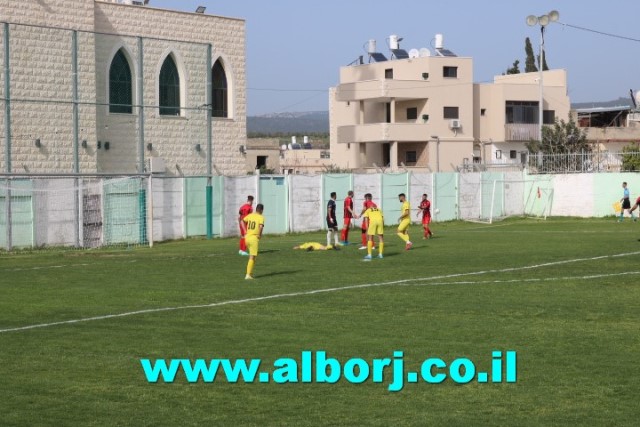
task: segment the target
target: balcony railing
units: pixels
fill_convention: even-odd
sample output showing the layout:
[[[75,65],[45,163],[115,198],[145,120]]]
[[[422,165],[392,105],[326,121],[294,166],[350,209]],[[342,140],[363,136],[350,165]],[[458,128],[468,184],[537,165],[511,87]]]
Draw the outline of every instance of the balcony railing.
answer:
[[[425,124],[409,123],[375,123],[373,124],[356,125],[342,126],[338,127],[337,132],[338,143],[359,143],[396,141],[400,142],[427,141],[432,132],[429,132],[429,125]]]
[[[537,140],[539,135],[539,124],[523,124],[519,123],[517,124],[505,124],[505,141],[510,141],[527,142],[533,140]]]

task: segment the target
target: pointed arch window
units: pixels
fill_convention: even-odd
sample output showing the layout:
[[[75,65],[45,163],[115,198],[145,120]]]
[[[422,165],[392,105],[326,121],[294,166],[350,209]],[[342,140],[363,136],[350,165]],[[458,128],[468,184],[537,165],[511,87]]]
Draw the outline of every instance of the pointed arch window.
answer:
[[[212,69],[212,117],[228,117],[228,87],[226,74],[220,60],[217,60]]]
[[[113,59],[109,71],[109,113],[132,113],[132,75],[130,66],[122,49],[119,49]]]
[[[174,60],[170,54],[165,60],[161,68],[159,79],[159,111],[160,115],[169,115],[176,116],[180,115],[180,78],[177,67]]]

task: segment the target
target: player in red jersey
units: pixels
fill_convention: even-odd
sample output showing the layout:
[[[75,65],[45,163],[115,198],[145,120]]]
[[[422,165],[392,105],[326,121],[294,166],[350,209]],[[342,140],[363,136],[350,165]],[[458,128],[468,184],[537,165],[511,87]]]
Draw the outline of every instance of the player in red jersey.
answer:
[[[363,204],[363,208],[360,216],[362,217],[362,223],[361,227],[362,233],[362,246],[358,249],[362,250],[367,249],[367,245],[368,237],[367,233],[368,227],[368,218],[362,216],[366,210],[373,207],[378,207],[372,200],[372,194],[368,192],[365,196],[365,200]]]
[[[348,240],[349,230],[352,225],[352,220],[357,217],[353,209],[354,207],[353,201],[354,193],[353,191],[348,191],[348,194],[344,201],[343,217],[344,219],[343,224],[343,228],[341,231],[341,241],[343,245],[348,245]]]
[[[431,206],[431,202],[427,198],[427,194],[422,194],[422,200],[418,208],[417,217],[422,213],[422,222],[424,230],[424,235],[423,239],[427,239],[434,236],[429,227],[431,220],[431,212],[430,210]]]
[[[253,212],[253,205],[254,197],[250,195],[247,198],[247,202],[240,207],[238,220],[241,238],[240,239],[240,246],[239,255],[248,256],[247,248],[245,240],[246,230],[246,223],[243,221],[245,217]]]

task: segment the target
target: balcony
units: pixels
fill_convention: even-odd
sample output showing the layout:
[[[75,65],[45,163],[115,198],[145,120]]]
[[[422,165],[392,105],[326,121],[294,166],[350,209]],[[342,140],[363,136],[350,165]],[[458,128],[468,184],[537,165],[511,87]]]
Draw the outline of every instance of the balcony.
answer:
[[[421,80],[389,80],[372,80],[350,83],[340,84],[337,88],[336,97],[338,101],[343,102],[363,100],[377,100],[382,101],[394,98],[397,100],[420,99],[426,99],[433,94],[433,89],[430,89],[429,82]]]
[[[432,126],[427,124],[405,123],[374,123],[372,124],[339,126],[337,130],[337,143],[356,143],[387,142],[392,141],[403,142],[426,141],[430,138]]]
[[[539,124],[525,124],[519,123],[517,124],[505,124],[505,141],[518,142],[528,142],[532,140],[538,140],[539,132]]]

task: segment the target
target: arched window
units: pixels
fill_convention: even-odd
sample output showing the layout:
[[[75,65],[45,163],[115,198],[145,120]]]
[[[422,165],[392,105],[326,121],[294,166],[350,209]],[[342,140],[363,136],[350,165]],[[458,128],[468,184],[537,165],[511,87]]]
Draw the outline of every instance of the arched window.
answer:
[[[122,49],[117,52],[112,61],[109,71],[109,113],[132,113],[132,73],[128,62],[122,50]]]
[[[212,69],[212,117],[228,117],[228,89],[226,73],[219,59],[215,63]]]
[[[169,55],[165,60],[161,68],[159,79],[159,111],[160,115],[171,115],[176,116],[180,115],[180,79],[177,67],[171,55]]]

